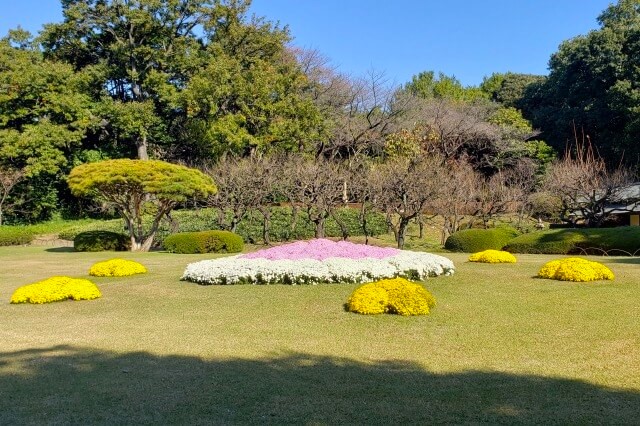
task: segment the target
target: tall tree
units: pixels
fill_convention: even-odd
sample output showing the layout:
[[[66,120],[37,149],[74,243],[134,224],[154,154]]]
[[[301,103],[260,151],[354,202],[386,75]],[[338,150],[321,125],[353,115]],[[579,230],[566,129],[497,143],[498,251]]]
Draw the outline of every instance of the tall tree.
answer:
[[[545,83],[529,86],[524,101],[524,110],[544,132],[545,139],[561,151],[569,142],[574,140],[574,128],[584,132],[598,152],[611,164],[618,163],[622,156],[627,163],[636,164],[640,158],[640,146],[637,142],[640,137],[640,75],[640,0],[619,0],[616,4],[609,6],[599,17],[600,29],[564,42],[552,56],[549,63],[550,74]]]
[[[12,191],[20,197],[20,202],[15,206],[25,220],[45,219],[56,206],[57,184],[72,165],[72,161],[82,148],[82,141],[88,131],[96,122],[91,110],[90,98],[84,90],[83,76],[76,74],[68,64],[43,60],[42,53],[35,49],[29,34],[22,31],[13,31],[0,42],[0,167],[22,171],[24,178]]]
[[[477,87],[464,87],[460,81],[454,76],[448,76],[440,71],[437,77],[433,71],[425,71],[413,76],[411,81],[404,86],[404,90],[415,96],[425,99],[446,99],[454,101],[459,101],[470,102],[488,98],[488,95]]]
[[[48,58],[67,62],[91,76],[94,101],[101,103],[102,129],[95,136],[119,144],[121,157],[133,154],[144,160],[153,154],[193,161],[230,151],[246,153],[257,147],[297,147],[314,138],[318,122],[312,103],[301,95],[307,82],[294,57],[287,52],[288,31],[260,18],[247,18],[250,0],[62,0],[64,22],[46,26],[40,39]]]
[[[503,105],[503,106],[522,109],[522,100],[528,87],[534,84],[538,84],[544,81],[546,77],[538,75],[508,72],[506,73],[494,73],[490,76],[484,78],[480,86],[481,90],[488,95],[490,99]]]
[[[62,0],[64,22],[57,24],[46,25],[41,40],[47,57],[68,62],[78,70],[90,68],[96,79],[94,87],[96,99],[101,99],[105,88],[110,100],[119,103],[109,110],[114,114],[105,114],[108,123],[121,131],[120,143],[134,143],[139,159],[147,159],[153,124],[159,121],[154,115],[162,115],[161,102],[184,83],[198,62],[199,54],[203,47],[197,33],[221,16],[219,1],[206,0]],[[155,101],[155,108],[149,108],[149,100]]]

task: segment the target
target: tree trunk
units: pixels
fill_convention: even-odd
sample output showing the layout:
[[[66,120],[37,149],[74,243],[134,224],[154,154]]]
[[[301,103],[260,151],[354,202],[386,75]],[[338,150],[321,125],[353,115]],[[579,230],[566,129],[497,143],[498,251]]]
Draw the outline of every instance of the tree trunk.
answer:
[[[361,225],[365,239],[365,245],[368,245],[369,241],[369,235],[367,225],[366,204],[364,201],[361,205],[360,212],[360,219]]]
[[[268,206],[263,206],[259,208],[259,210],[263,216],[263,228],[262,233],[263,241],[265,245],[270,245],[270,238],[269,234],[270,228],[270,223],[271,211]]]
[[[386,220],[387,225],[392,231],[394,235],[394,239],[397,243],[399,240],[399,235],[398,230],[393,221],[390,214],[387,214],[385,218]]]
[[[147,160],[149,159],[147,147],[147,136],[145,135],[140,139],[138,139],[137,144],[137,151],[138,159],[141,160]]]
[[[399,249],[404,249],[406,231],[409,223],[409,219],[405,218],[401,218],[399,223],[398,230],[397,245]]]
[[[324,225],[325,219],[321,217],[319,217],[316,219],[312,221],[316,224],[315,231],[315,238],[324,238]]]
[[[299,207],[295,206],[292,202],[291,206],[292,210],[292,215],[290,227],[291,234],[291,238],[295,238],[295,235],[299,213]]]
[[[331,216],[332,216],[340,228],[341,234],[343,241],[345,241],[348,239],[349,235],[348,226],[347,228],[346,224],[339,218],[340,217],[332,212]]]

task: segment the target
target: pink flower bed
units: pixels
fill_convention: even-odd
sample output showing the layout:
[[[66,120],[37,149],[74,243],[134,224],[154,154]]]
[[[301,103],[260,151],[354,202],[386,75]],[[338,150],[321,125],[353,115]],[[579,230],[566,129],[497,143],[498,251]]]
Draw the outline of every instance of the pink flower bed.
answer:
[[[335,242],[327,239],[317,239],[308,241],[299,241],[292,243],[261,250],[243,255],[238,257],[248,259],[288,260],[311,259],[320,260],[324,260],[328,258],[342,258],[357,259],[370,258],[381,259],[393,256],[398,254],[402,251],[394,248],[385,248],[352,243],[344,241]]]

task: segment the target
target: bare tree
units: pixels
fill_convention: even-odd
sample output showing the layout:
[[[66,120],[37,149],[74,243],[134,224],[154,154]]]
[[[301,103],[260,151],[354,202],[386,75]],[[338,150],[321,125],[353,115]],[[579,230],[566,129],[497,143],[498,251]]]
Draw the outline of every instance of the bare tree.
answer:
[[[562,205],[561,219],[566,222],[575,223],[575,217],[583,218],[585,224],[590,227],[599,227],[611,214],[611,207],[616,205],[618,210],[629,211],[640,202],[640,194],[631,192],[629,188],[633,181],[633,176],[631,172],[621,166],[613,170],[608,169],[603,159],[595,153],[590,145],[577,144],[575,156],[567,150],[563,159],[556,161],[551,165],[545,178],[543,189],[558,198]]]
[[[25,175],[24,170],[6,167],[0,167],[0,226],[3,224],[5,211],[7,208],[10,193],[14,190],[15,186],[23,179]]]
[[[315,224],[315,238],[323,238],[325,234],[325,222],[335,209],[343,203],[343,184],[346,179],[345,170],[336,162],[320,158],[314,160],[298,161],[292,163],[288,173],[292,203],[301,205],[307,213],[310,221]]]
[[[207,204],[218,211],[218,224],[222,229],[226,229],[236,233],[238,225],[252,208],[256,207],[261,203],[260,194],[255,193],[251,180],[255,178],[253,160],[249,158],[238,159],[231,157],[225,157],[216,164],[205,169],[206,173],[214,179],[219,191],[214,195],[209,197]]]
[[[420,214],[429,201],[439,196],[442,180],[443,165],[441,157],[436,156],[409,158],[398,158],[390,160],[371,169],[370,178],[373,188],[374,202],[385,214],[388,226],[392,229],[399,249],[404,247],[407,228],[410,222]]]
[[[437,197],[432,198],[428,203],[428,209],[432,212],[442,217],[441,240],[442,245],[450,235],[459,230],[462,222],[466,215],[473,214],[473,210],[476,201],[479,178],[478,173],[474,170],[470,164],[464,161],[448,161],[441,171],[440,184],[440,189]]]
[[[398,96],[399,92],[388,80],[382,72],[370,71],[365,76],[355,78],[339,73],[324,56],[313,50],[297,50],[298,60],[311,83],[309,91],[316,104],[325,116],[327,125],[327,137],[319,141],[316,155],[331,159],[339,158],[348,160],[356,157],[362,153],[380,153],[385,135],[390,132],[396,120],[404,111],[405,104],[404,99]]]
[[[278,172],[282,170],[281,164],[285,157],[274,158],[272,157],[262,157],[252,159],[253,171],[252,175],[248,178],[246,190],[252,192],[254,196],[255,206],[262,216],[263,220],[263,224],[262,235],[264,244],[268,245],[271,243],[270,238],[270,230],[272,206],[277,194],[281,189],[279,182],[281,177]]]
[[[375,195],[375,188],[373,184],[376,180],[372,178],[371,164],[365,161],[358,161],[351,164],[349,171],[351,186],[351,196],[353,201],[359,205],[359,215],[360,225],[365,238],[365,244],[368,244],[371,233],[369,229],[368,218],[370,214],[374,211],[376,207],[374,203]]]
[[[500,126],[491,122],[491,116],[495,113],[496,105],[479,102],[474,103],[458,102],[448,99],[424,99],[415,97],[408,100],[402,120],[398,125],[400,129],[387,138],[386,152],[397,150],[394,144],[399,145],[399,150],[407,152],[418,152],[441,155],[447,163],[452,160],[464,160],[470,162],[476,170],[480,170],[488,175],[505,168],[513,166],[525,151],[524,141],[536,133],[518,132],[512,128]]]
[[[517,189],[513,188],[508,185],[504,172],[499,172],[488,178],[478,175],[477,183],[475,210],[472,216],[481,218],[484,227],[488,228],[490,222],[495,216],[509,211],[514,208],[515,204],[513,201],[516,196]]]

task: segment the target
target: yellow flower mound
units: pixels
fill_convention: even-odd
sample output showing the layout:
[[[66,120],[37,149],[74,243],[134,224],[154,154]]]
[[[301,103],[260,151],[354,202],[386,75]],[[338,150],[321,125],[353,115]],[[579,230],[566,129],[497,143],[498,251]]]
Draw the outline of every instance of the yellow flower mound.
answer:
[[[147,272],[146,268],[138,262],[116,258],[110,260],[96,263],[90,268],[89,275],[103,277],[119,277],[145,273]]]
[[[379,314],[386,313],[397,314],[405,316],[429,314],[431,308],[435,306],[436,302],[434,297],[421,285],[407,280],[403,278],[381,280],[373,283],[366,284],[358,288],[353,292],[348,301],[346,306],[348,311],[363,314]]]
[[[65,300],[69,299],[76,300],[89,300],[101,297],[101,293],[96,285],[90,281],[85,279],[76,279],[64,276],[55,276],[45,280],[20,287],[14,293],[11,298],[10,303],[27,303],[40,304]]]
[[[493,250],[485,250],[485,251],[474,253],[469,258],[469,262],[494,263],[516,263],[516,259],[514,255],[510,253],[505,251]]]
[[[542,267],[538,273],[538,277],[567,281],[583,282],[601,280],[614,280],[614,275],[610,269],[600,263],[579,258],[565,258],[548,262]]]

